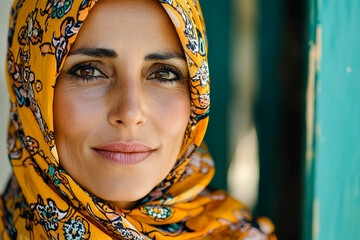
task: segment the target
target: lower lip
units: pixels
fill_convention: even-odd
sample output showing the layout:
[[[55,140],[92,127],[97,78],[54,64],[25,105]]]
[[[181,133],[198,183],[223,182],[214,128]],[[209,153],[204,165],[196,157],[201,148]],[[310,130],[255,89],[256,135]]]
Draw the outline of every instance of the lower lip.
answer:
[[[153,152],[154,151],[138,152],[133,152],[129,153],[125,152],[116,152],[94,149],[98,155],[99,154],[102,157],[112,162],[120,165],[129,166],[138,164],[146,160]]]

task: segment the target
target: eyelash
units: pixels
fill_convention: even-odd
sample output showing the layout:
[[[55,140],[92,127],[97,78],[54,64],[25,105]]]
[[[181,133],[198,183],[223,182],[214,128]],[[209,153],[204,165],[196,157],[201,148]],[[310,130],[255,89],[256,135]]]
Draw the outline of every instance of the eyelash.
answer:
[[[99,64],[97,64],[93,62],[88,62],[86,63],[81,63],[76,65],[72,67],[69,71],[70,74],[77,79],[83,80],[84,81],[88,81],[95,80],[99,78],[107,78],[107,77],[103,72],[99,70]],[[184,79],[184,75],[175,67],[168,65],[163,65],[159,67],[152,71],[150,75],[159,71],[168,71],[172,73],[177,77],[173,79],[156,78],[152,78],[162,83],[166,83],[166,82],[170,83],[178,81]],[[78,71],[82,69],[94,69],[94,70],[99,72],[102,76],[95,76],[85,77],[80,75],[76,73]],[[147,78],[147,79],[152,80],[151,78]]]
[[[69,71],[70,74],[77,79],[85,81],[97,80],[95,79],[106,77],[106,76],[103,72],[99,70],[99,64],[97,64],[94,62],[89,62],[85,63],[81,63],[76,65],[72,67]],[[97,76],[85,77],[78,74],[76,72],[82,69],[91,69],[90,68],[95,69],[93,70],[99,71],[102,76]]]
[[[163,83],[170,82],[170,83],[178,81],[184,78],[184,76],[181,72],[180,70],[179,70],[175,67],[168,65],[163,65],[158,68],[157,68],[149,75],[153,75],[151,74],[161,71],[168,71],[172,73],[177,77],[173,79],[155,78],[153,78],[160,82]]]

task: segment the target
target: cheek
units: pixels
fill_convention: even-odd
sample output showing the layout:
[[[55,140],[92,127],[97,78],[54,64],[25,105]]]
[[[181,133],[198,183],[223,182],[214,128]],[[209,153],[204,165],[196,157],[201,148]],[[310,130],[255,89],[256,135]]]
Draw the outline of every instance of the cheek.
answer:
[[[83,130],[85,126],[80,123],[84,121],[84,113],[82,108],[80,107],[78,102],[73,100],[70,95],[62,94],[55,93],[54,106],[54,114],[55,136],[57,137],[61,135],[65,135],[67,137],[71,137],[67,135],[76,135]]]
[[[168,141],[172,142],[176,141],[182,143],[183,138],[186,127],[190,117],[190,98],[188,88],[184,86],[184,88],[180,89],[175,92],[169,92],[161,94],[157,94],[156,101],[156,110],[157,114],[152,114],[155,122],[162,137],[167,139]]]
[[[102,116],[98,112],[98,104],[88,99],[84,99],[81,94],[78,93],[71,89],[62,88],[61,85],[55,87],[54,108],[54,116],[55,138],[58,149],[72,149],[84,140],[92,132],[91,129],[95,129],[98,120],[97,120],[96,116]],[[66,147],[62,146],[65,144],[69,145]]]

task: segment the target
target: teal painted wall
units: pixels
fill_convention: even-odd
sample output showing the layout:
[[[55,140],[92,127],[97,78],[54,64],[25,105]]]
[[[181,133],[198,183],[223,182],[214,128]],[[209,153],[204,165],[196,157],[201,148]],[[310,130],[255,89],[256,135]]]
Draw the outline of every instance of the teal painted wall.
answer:
[[[214,160],[216,168],[216,172],[211,184],[215,188],[227,189],[227,172],[230,163],[228,149],[228,114],[229,110],[228,106],[229,96],[230,74],[229,59],[230,61],[230,48],[229,44],[230,28],[230,10],[231,0],[223,0],[220,5],[218,1],[200,1],[206,24],[207,33],[209,41],[209,53],[208,57],[209,63],[211,88],[210,90],[211,102],[209,123],[205,137],[205,141]]]
[[[259,78],[256,108],[255,117],[256,115],[256,126],[258,135],[260,170],[260,175],[258,203],[256,214],[270,217],[278,226],[279,215],[278,196],[280,195],[279,188],[279,166],[281,161],[281,157],[279,152],[281,123],[281,86],[279,72],[279,67],[283,42],[281,36],[284,17],[283,0],[270,1],[266,0],[259,0]]]
[[[314,85],[315,101],[308,101],[308,109],[314,109],[313,127],[309,120],[307,128],[313,130],[308,133],[313,135],[313,143],[308,145],[314,152],[308,151],[312,156],[308,156],[306,170],[307,188],[312,189],[314,193],[306,192],[312,199],[307,198],[306,206],[308,214],[306,216],[305,221],[307,232],[303,239],[325,240],[346,239],[360,239],[360,24],[360,0],[328,0],[326,1],[309,1],[313,4],[310,10],[312,30],[316,27],[315,38],[309,39],[315,42],[317,54],[310,53],[308,90],[312,88],[311,78],[315,79]],[[310,59],[314,55],[319,65]],[[316,71],[311,71],[311,64],[313,63]],[[313,186],[308,184],[313,180]],[[308,111],[308,116],[312,114]]]

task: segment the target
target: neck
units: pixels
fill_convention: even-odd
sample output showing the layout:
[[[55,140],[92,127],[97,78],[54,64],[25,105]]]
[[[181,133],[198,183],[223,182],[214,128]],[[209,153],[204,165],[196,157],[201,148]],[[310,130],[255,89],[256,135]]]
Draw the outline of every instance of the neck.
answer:
[[[121,209],[129,210],[135,207],[138,202],[139,201],[111,201],[109,202],[118,208]]]

